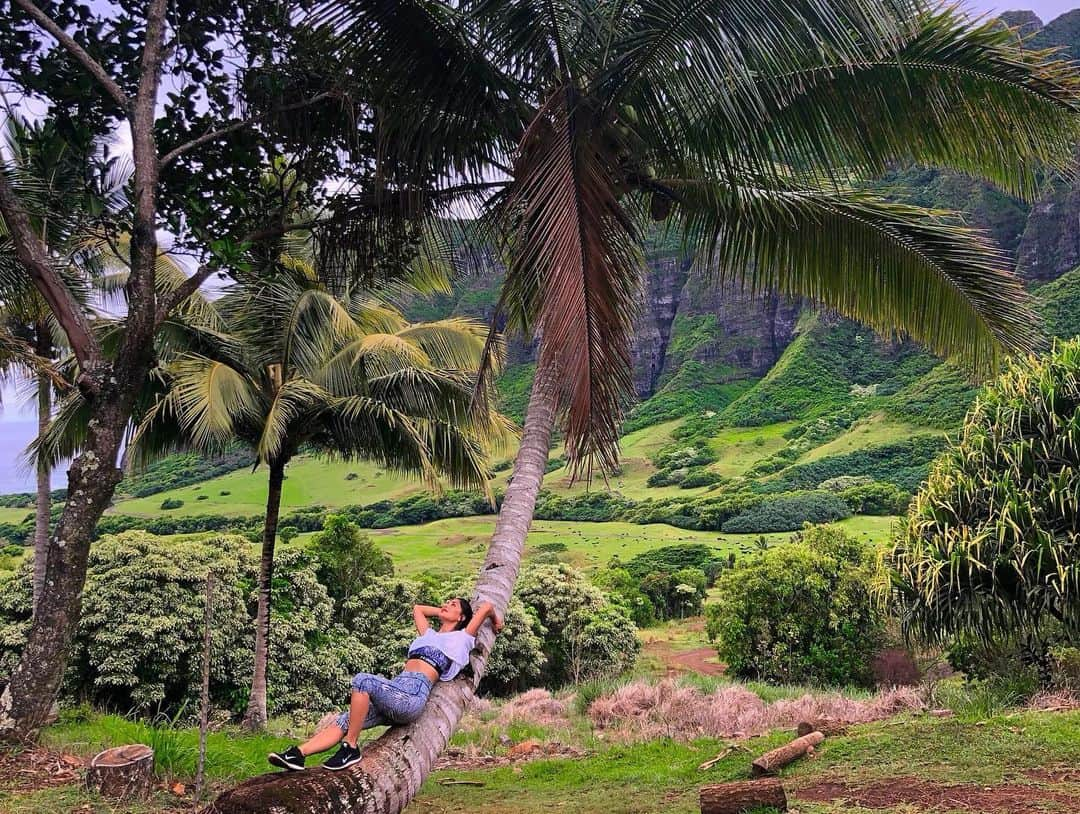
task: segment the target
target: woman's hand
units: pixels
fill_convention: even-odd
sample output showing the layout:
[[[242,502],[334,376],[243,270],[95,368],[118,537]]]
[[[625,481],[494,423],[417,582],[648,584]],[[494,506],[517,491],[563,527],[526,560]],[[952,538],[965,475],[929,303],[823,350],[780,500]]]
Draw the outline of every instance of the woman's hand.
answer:
[[[500,614],[492,608],[491,614],[493,627],[496,633],[501,633],[505,625],[502,615]]]

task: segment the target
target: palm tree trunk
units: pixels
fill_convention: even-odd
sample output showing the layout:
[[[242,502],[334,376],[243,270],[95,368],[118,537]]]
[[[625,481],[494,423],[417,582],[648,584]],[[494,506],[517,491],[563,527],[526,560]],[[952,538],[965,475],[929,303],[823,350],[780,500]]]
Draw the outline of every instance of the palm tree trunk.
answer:
[[[267,684],[266,679],[270,617],[271,586],[273,574],[274,554],[285,465],[285,461],[276,461],[270,464],[268,492],[260,562],[253,675],[249,701],[244,720],[245,727],[254,731],[264,729],[267,722]]]
[[[436,685],[420,719],[409,725],[391,729],[366,750],[362,761],[348,771],[275,773],[257,777],[221,795],[203,814],[306,814],[340,812],[355,814],[399,814],[414,796],[450,738],[481,680],[495,636],[490,625],[482,626],[471,661],[472,675]],[[538,371],[529,402],[522,440],[510,481],[475,589],[476,598],[490,601],[501,611],[505,611],[515,583],[538,492],[542,485],[557,404],[551,377]]]
[[[36,467],[36,492],[33,579],[33,610],[35,614],[45,586],[47,557],[48,555],[51,506],[51,470],[46,462],[39,460]],[[51,417],[51,390],[52,384],[48,376],[39,373],[37,384],[38,394],[38,438],[42,437],[46,431]],[[37,352],[45,358],[52,348],[46,348],[42,354],[42,343],[39,339]]]

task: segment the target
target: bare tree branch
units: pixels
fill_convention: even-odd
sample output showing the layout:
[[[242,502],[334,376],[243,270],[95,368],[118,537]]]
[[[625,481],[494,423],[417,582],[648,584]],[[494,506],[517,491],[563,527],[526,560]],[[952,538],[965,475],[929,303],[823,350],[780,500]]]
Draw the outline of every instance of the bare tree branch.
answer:
[[[77,360],[84,371],[93,368],[102,358],[101,349],[84,311],[53,266],[47,248],[34,232],[27,213],[19,201],[5,174],[0,171],[0,213],[13,240],[17,257],[36,288],[48,304],[66,335]]]
[[[30,0],[14,0],[15,4],[25,11],[40,27],[54,37],[95,79],[126,113],[130,108],[131,100],[123,90],[106,72],[103,67],[70,36],[65,32],[47,15]]]
[[[219,129],[205,133],[198,137],[175,148],[162,157],[160,163],[162,168],[185,153],[202,145],[228,134],[264,121],[278,114],[307,107],[334,96],[332,92],[323,92],[302,101],[279,107],[265,113],[246,119],[236,121]]]

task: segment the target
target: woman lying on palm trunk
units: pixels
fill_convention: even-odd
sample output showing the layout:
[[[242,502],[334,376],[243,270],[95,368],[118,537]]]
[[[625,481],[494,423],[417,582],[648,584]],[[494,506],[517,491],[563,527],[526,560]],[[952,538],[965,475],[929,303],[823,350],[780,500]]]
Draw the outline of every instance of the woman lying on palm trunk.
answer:
[[[480,603],[474,612],[468,599],[454,598],[439,607],[414,605],[413,614],[419,636],[410,644],[403,672],[391,680],[364,672],[353,677],[350,708],[338,717],[336,726],[328,726],[304,743],[267,757],[272,765],[292,771],[303,770],[306,757],[331,749],[340,743],[338,751],[322,765],[329,770],[342,770],[361,760],[356,738],[361,730],[383,725],[398,725],[412,722],[419,717],[436,681],[452,681],[468,663],[478,629],[488,617],[492,618],[495,632],[501,631],[504,621],[489,602]],[[438,618],[441,627],[436,631],[430,626],[429,617]]]

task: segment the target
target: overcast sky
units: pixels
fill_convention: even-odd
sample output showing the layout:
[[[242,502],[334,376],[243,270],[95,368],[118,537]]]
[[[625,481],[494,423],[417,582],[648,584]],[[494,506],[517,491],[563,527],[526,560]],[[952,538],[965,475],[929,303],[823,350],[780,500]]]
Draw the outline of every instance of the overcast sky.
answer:
[[[992,2],[988,0],[967,0],[967,4],[971,9],[981,13],[990,12],[998,12],[1010,10],[1030,10],[1035,12],[1045,24],[1064,12],[1080,7],[1080,3],[1075,0],[1016,0],[1016,2]]]

